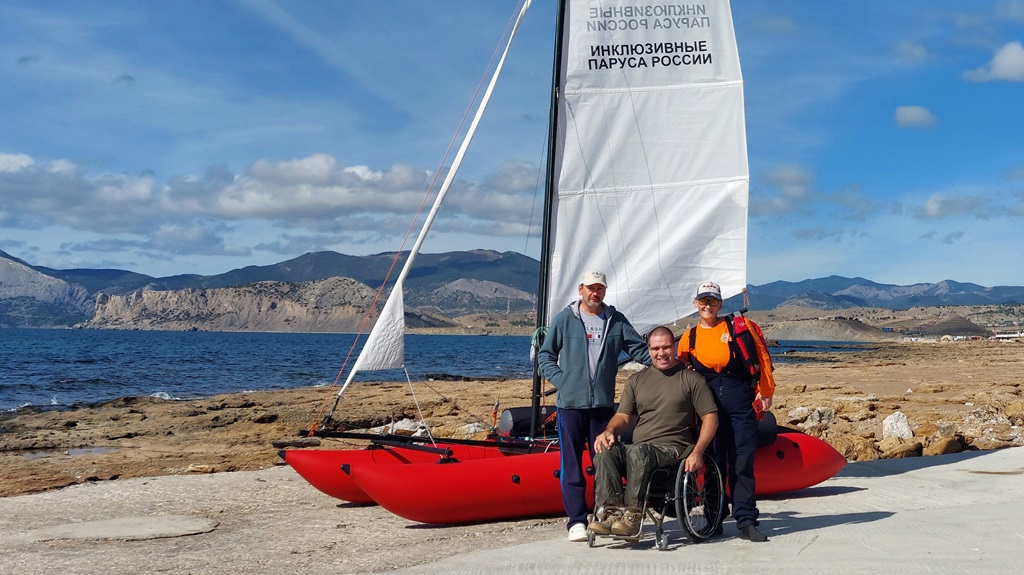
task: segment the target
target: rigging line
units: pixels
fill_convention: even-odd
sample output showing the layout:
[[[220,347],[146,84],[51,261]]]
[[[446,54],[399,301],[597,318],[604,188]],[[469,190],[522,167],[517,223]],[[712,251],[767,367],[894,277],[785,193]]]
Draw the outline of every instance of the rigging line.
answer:
[[[473,418],[479,421],[484,421],[484,418],[475,413],[471,410],[467,409],[460,405],[456,399],[447,396],[439,390],[428,383],[424,381],[420,381],[419,384],[434,392],[442,398],[443,400],[451,402],[453,406],[457,409],[465,412]]]
[[[414,386],[409,373],[408,370],[403,367],[413,400],[421,423],[427,434],[427,436],[433,446],[438,447],[429,426],[424,419],[422,410],[415,392]],[[394,430],[392,427],[392,433]]]
[[[527,255],[530,239],[530,234],[534,227],[534,218],[536,214],[538,196],[542,193],[542,181],[547,169],[545,158],[547,154],[547,142],[550,136],[551,128],[549,124],[545,131],[545,136],[542,142],[540,153],[541,161],[538,162],[538,167],[530,215],[528,221],[528,227],[524,243],[523,254]],[[531,361],[535,361],[535,354],[540,344],[534,345],[537,331],[542,328],[537,327],[531,338],[531,344],[530,351]],[[539,303],[542,296],[539,292],[536,297],[536,305],[534,310],[537,315],[539,324],[540,307]],[[542,224],[541,233],[542,237],[545,231]]]
[[[513,27],[523,2],[530,0],[521,0],[516,9],[510,17],[502,34],[478,83],[471,99],[465,110],[458,126],[450,141],[445,153],[424,193],[420,204],[384,277],[360,324],[358,331],[330,388],[332,390],[336,388],[367,326],[378,301],[380,300],[386,285],[394,270],[422,212],[457,141],[475,104],[479,100],[481,91],[500,52],[505,39]],[[323,413],[326,408],[327,399],[321,406],[309,430],[312,435],[316,423],[323,420]],[[340,395],[335,401],[328,418],[332,416],[336,409],[340,399]]]
[[[396,281],[396,287],[400,287],[407,277],[433,222],[436,218],[444,198],[448,192],[468,149],[495,87],[517,31],[531,3],[530,0],[525,0],[517,16],[515,24],[509,34],[500,58],[496,65],[471,122],[436,197],[404,264]],[[340,390],[335,405],[353,380],[361,361],[366,355],[360,354]],[[386,312],[392,303],[397,301],[401,306],[401,292],[396,300],[393,291],[385,304]],[[379,337],[382,324],[378,322],[371,331],[369,338]]]

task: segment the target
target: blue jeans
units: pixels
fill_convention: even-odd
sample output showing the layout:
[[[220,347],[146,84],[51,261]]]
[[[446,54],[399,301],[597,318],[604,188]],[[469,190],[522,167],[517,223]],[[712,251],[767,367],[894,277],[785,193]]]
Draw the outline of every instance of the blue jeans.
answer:
[[[560,480],[564,507],[568,516],[568,528],[577,523],[586,524],[589,510],[586,499],[586,480],[582,466],[583,450],[588,449],[593,460],[593,446],[595,439],[606,427],[614,412],[612,407],[598,407],[600,408],[578,409],[558,408],[558,431],[561,462],[560,467]]]
[[[757,420],[752,404],[755,394],[753,388],[746,382],[726,375],[708,378],[707,383],[714,396],[719,412],[719,424],[715,442],[717,462],[726,476],[732,507],[732,514],[739,528],[758,524],[759,511],[756,506],[754,468],[754,460],[757,447]]]

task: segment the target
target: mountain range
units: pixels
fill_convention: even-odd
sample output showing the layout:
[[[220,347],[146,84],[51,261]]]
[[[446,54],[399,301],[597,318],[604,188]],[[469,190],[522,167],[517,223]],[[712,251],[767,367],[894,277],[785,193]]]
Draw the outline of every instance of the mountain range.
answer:
[[[396,275],[409,253],[354,256],[331,252],[316,252],[268,266],[249,266],[210,276],[180,275],[158,278],[126,270],[104,269],[75,269],[59,270],[37,266],[0,251],[0,327],[63,327],[93,323],[92,327],[139,327],[144,324],[118,323],[142,313],[153,315],[143,327],[179,329],[200,317],[210,317],[210,309],[182,310],[182,306],[210,306],[215,299],[222,319],[214,325],[238,327],[238,308],[249,314],[265,313],[278,307],[267,297],[293,298],[288,317],[275,319],[274,329],[329,329],[322,321],[303,316],[323,309],[326,301],[365,308],[374,302],[374,294],[391,267]],[[405,303],[427,325],[444,325],[444,318],[491,313],[527,313],[535,309],[539,261],[518,253],[475,250],[420,255],[406,282]],[[880,284],[864,278],[828,277],[795,282],[779,281],[747,287],[750,311],[771,310],[786,306],[833,310],[870,307],[897,310],[920,306],[942,306],[1012,304],[1024,302],[1024,286],[988,286],[950,281],[905,285]],[[265,282],[284,284],[254,291],[251,285]],[[169,324],[167,316],[172,301],[177,320]],[[338,284],[337,278],[351,278],[356,284]],[[155,297],[164,292],[177,294],[172,299]],[[339,296],[338,291],[351,292],[351,298]],[[101,314],[116,309],[116,318]],[[739,307],[738,295],[732,308]]]

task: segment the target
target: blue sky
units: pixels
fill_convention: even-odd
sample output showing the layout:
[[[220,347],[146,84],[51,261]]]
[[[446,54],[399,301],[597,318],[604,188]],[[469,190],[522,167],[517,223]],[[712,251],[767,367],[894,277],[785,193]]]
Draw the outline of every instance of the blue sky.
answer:
[[[220,273],[248,265],[268,265],[321,249],[359,255],[397,249],[516,7],[516,0],[368,0],[283,2],[268,0],[149,2],[8,0],[0,9],[0,249],[38,266],[128,269],[155,276]],[[748,281],[753,284],[839,275],[899,284],[952,280],[989,285],[1024,285],[1024,46],[1024,0],[884,2],[732,1],[744,76],[751,178]],[[544,158],[554,14],[553,0],[534,0],[484,120],[424,252],[485,248],[539,255],[540,166]]]

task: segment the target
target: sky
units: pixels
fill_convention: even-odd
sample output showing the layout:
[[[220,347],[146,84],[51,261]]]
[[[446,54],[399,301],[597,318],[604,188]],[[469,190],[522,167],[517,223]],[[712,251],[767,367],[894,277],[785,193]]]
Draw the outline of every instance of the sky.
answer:
[[[250,265],[268,265],[324,249],[359,256],[399,249],[435,175],[451,161],[450,147],[516,7],[516,0],[190,0],[159,2],[6,0],[0,11],[0,249],[31,264],[56,268],[117,268],[159,277],[181,274],[213,275]],[[750,181],[748,284],[839,275],[898,285],[953,280],[991,286],[1024,284],[1024,0],[871,2],[731,1],[744,78]],[[476,136],[423,251],[430,253],[482,248],[538,255],[555,9],[553,0],[533,0]]]

